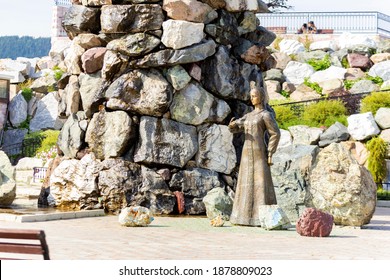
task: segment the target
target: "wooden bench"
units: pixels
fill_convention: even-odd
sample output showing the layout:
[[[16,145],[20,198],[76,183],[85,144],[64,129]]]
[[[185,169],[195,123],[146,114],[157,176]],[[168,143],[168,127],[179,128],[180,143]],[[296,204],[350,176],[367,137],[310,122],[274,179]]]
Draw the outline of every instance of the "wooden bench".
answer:
[[[287,32],[287,27],[285,26],[278,26],[274,27],[266,27],[266,29],[276,34],[286,34]]]
[[[44,231],[40,230],[33,230],[11,229],[0,229],[0,253],[9,253],[13,255],[17,255],[17,258],[12,257],[8,258],[2,256],[6,254],[0,255],[0,259],[5,260],[10,259],[25,259],[23,255],[42,255],[44,260],[49,260],[49,250],[47,245]]]
[[[332,29],[318,29],[318,32],[316,33],[321,34],[333,34],[334,32],[334,30]]]

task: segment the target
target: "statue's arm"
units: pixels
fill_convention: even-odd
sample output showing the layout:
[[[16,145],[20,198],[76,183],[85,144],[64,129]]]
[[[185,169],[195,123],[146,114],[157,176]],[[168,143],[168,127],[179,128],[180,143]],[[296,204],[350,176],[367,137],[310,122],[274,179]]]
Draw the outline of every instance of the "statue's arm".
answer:
[[[228,126],[230,132],[235,133],[236,133],[240,132],[244,130],[244,124],[245,116],[241,118],[236,120],[237,119],[232,118]]]
[[[270,137],[269,136],[268,151],[268,160],[271,165],[271,160],[272,156],[276,151],[280,138],[280,131],[276,121],[272,115],[271,113],[267,113],[264,118],[264,121],[268,132]]]

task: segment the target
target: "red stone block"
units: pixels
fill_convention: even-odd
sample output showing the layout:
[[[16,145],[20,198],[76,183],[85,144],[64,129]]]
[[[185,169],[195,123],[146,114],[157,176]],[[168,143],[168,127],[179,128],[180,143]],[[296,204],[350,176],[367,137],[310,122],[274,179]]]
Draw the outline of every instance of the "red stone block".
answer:
[[[184,193],[183,193],[179,191],[175,191],[174,194],[175,195],[177,200],[178,210],[179,214],[181,214],[185,212],[185,204]]]
[[[313,208],[307,208],[303,213],[299,219],[297,223],[296,228],[297,232],[302,236],[319,237],[325,237],[329,236],[332,230],[334,220],[332,215]]]

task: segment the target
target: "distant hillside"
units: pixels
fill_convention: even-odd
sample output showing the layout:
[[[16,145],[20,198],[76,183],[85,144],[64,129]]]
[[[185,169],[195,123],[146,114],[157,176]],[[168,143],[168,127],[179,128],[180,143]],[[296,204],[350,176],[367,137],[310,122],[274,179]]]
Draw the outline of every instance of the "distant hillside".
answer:
[[[4,36],[0,38],[0,58],[8,58],[15,59],[18,57],[25,57],[30,58],[47,56],[49,52],[51,45],[51,38],[46,38],[38,37],[40,38],[35,38],[28,36],[19,37],[17,36]]]

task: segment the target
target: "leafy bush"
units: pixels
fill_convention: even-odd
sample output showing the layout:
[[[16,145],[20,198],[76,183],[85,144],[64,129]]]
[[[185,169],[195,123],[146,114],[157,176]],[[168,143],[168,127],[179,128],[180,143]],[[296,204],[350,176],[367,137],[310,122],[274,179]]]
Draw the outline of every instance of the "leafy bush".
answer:
[[[304,80],[304,84],[309,87],[316,91],[317,93],[322,94],[322,87],[320,87],[318,83],[314,82],[310,82],[308,77],[307,76]]]
[[[347,126],[347,120],[346,118],[347,110],[345,106],[341,101],[337,100],[325,100],[317,103],[314,103],[306,107],[302,115],[302,120],[304,124],[315,127],[324,126],[329,127],[337,121]]]
[[[346,56],[344,57],[343,57],[341,62],[342,66],[342,67],[348,69],[346,68],[351,68],[347,58]]]
[[[352,88],[354,84],[360,80],[361,79],[356,79],[358,80],[344,80],[344,85],[345,89],[349,90],[350,89]]]
[[[54,130],[47,130],[45,131],[39,131],[31,133],[26,135],[24,141],[28,146],[29,144],[27,143],[34,143],[34,144],[31,149],[28,149],[27,154],[26,156],[33,157],[34,157],[39,153],[47,152],[49,151],[56,145],[57,141],[60,131]]]
[[[377,192],[377,199],[380,200],[390,200],[390,191],[384,190],[382,189],[378,189]]]
[[[286,129],[291,126],[299,124],[299,118],[295,113],[291,107],[292,106],[274,106],[273,108],[275,112],[276,116],[276,120],[278,124],[279,128]]]
[[[310,65],[317,71],[324,70],[330,67],[331,65],[330,55],[328,53],[324,58],[320,60],[314,59],[309,59],[306,63]]]
[[[387,152],[387,144],[381,137],[375,137],[368,141],[366,145],[369,151],[368,164],[368,169],[371,173],[373,177],[374,181],[378,183],[383,182],[386,177],[386,162],[385,160]]]
[[[52,70],[54,71],[54,77],[56,81],[59,81],[63,75],[64,73],[64,71],[60,68],[58,66],[54,66]]]
[[[21,93],[24,98],[27,101],[25,102],[29,102],[32,99],[33,95],[33,90],[30,88],[24,88]]]
[[[385,91],[381,92],[374,92],[370,95],[362,99],[361,104],[361,111],[362,113],[367,112],[371,112],[375,115],[378,109],[382,107],[390,107],[390,91]]]
[[[383,83],[384,82],[382,78],[378,76],[374,77],[370,76],[371,75],[366,74],[366,78],[364,78],[373,82],[379,86],[381,86]]]

